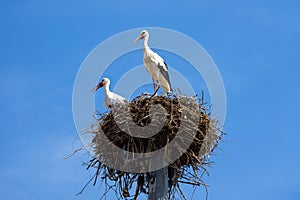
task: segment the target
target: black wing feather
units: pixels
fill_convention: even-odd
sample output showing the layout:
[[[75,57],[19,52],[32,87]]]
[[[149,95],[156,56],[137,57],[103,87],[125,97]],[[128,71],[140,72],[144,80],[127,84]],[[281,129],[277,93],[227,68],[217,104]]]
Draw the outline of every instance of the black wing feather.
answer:
[[[165,61],[164,60],[164,64],[167,70],[164,69],[163,65],[160,64],[160,62],[158,62],[158,67],[161,73],[165,78],[168,82],[168,83],[170,86],[171,92],[172,90],[171,84],[168,72],[168,67]]]

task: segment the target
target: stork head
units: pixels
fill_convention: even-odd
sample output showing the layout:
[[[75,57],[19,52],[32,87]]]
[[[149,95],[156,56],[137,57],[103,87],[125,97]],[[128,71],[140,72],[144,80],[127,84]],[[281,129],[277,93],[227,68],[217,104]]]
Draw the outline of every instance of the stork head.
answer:
[[[91,90],[94,92],[95,92],[100,88],[102,87],[110,84],[110,80],[108,78],[104,78],[100,81],[102,82],[100,82]]]
[[[150,37],[149,36],[149,34],[147,30],[142,30],[144,31],[141,31],[140,35],[135,39],[134,43],[136,43],[140,40],[146,38]]]

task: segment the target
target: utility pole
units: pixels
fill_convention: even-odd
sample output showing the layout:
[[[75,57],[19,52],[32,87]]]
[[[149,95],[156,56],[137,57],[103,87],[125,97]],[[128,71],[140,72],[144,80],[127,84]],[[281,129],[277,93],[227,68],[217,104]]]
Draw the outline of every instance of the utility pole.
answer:
[[[169,200],[169,192],[168,173],[168,166],[165,162],[164,155],[158,154],[155,158],[150,160],[150,169],[157,169],[159,170],[153,171],[150,174],[149,187],[149,191],[148,200]],[[160,148],[162,148],[162,138],[160,138]],[[166,166],[160,169],[159,168],[159,166]]]
[[[151,172],[151,178],[149,182],[149,191],[148,200],[169,200],[168,189],[168,166],[153,172]]]

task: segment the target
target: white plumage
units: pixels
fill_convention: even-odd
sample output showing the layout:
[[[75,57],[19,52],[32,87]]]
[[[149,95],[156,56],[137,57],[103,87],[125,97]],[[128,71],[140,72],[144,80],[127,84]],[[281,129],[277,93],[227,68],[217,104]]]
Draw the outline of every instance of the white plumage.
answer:
[[[107,78],[103,78],[101,82],[94,88],[93,89],[94,92],[96,92],[99,88],[104,87],[105,97],[104,104],[106,108],[110,108],[116,105],[124,105],[127,100],[123,97],[115,93],[110,91],[109,87],[110,83],[110,80]]]
[[[168,93],[172,90],[168,72],[168,67],[163,58],[161,57],[156,53],[151,50],[148,45],[149,35],[148,31],[144,30],[143,30],[140,35],[136,38],[135,43],[142,39],[144,39],[143,55],[144,55],[143,61],[144,61],[145,68],[152,78],[154,86],[155,93],[153,94],[155,95],[158,89],[158,86],[156,82],[158,82],[164,91]]]

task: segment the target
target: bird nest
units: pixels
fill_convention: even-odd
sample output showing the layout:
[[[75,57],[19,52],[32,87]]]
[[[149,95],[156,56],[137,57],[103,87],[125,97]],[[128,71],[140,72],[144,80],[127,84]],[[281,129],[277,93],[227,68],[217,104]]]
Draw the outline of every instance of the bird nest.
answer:
[[[139,154],[146,155],[149,153],[157,152],[173,142],[173,147],[163,150],[162,161],[167,162],[169,181],[169,198],[175,197],[175,193],[184,195],[180,188],[180,184],[189,184],[199,186],[208,186],[202,181],[202,176],[207,173],[206,167],[211,165],[209,157],[216,147],[223,134],[218,124],[211,116],[207,110],[203,98],[191,97],[180,94],[173,97],[169,96],[159,96],[151,97],[144,95],[138,96],[124,106],[116,106],[107,113],[98,115],[95,120],[94,124],[87,129],[85,133],[93,134],[92,146],[95,153],[93,157],[87,164],[87,169],[94,167],[96,171],[94,175],[89,182],[94,181],[94,186],[98,180],[104,181],[107,185],[106,189],[115,191],[118,199],[136,199],[142,193],[149,194],[149,182],[151,178],[151,172],[145,172],[149,167],[149,158],[140,158],[135,155]]]

